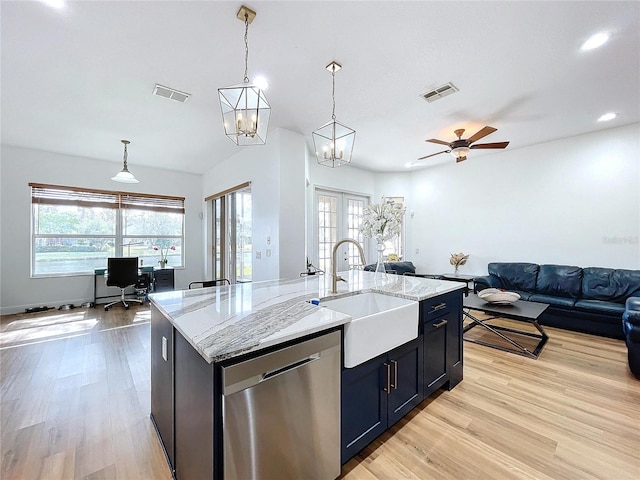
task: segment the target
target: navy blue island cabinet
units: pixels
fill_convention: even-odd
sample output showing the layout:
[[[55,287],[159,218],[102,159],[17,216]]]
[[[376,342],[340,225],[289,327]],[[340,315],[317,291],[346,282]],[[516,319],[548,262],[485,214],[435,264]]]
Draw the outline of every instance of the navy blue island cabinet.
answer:
[[[341,387],[341,462],[345,463],[439,388],[451,389],[462,380],[462,290],[458,290],[425,300],[420,303],[420,313],[419,334],[417,338],[395,349],[352,368],[344,368],[342,372]]]

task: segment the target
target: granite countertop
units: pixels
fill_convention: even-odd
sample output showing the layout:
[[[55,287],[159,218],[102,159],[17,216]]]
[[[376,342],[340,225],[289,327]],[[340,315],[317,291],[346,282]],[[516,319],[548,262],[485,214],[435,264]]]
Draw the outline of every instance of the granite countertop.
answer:
[[[152,303],[199,353],[208,363],[220,361],[351,322],[351,316],[322,307],[322,299],[366,291],[372,291],[418,301],[463,288],[464,283],[408,276],[388,275],[386,279],[376,279],[374,273],[357,270],[339,273],[347,282],[338,282],[338,294],[331,294],[331,275],[308,276],[290,280],[278,280],[238,284],[227,286],[157,293],[150,295]],[[311,298],[321,298],[320,306],[309,304]]]

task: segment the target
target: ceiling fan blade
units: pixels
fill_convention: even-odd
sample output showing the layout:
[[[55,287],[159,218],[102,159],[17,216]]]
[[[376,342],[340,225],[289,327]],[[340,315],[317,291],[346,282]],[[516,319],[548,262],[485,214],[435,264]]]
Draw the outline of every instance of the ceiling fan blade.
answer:
[[[467,159],[467,157],[465,156],[461,156],[463,157],[460,157],[456,159],[456,163],[458,163],[463,161]]]
[[[502,149],[506,148],[509,143],[508,141],[506,142],[501,142],[489,143],[472,145],[468,148],[473,149]]]
[[[418,160],[421,160],[438,155],[444,153],[449,153],[450,151],[451,150],[447,150],[432,154],[418,158]]]
[[[481,130],[477,132],[467,140],[470,144],[496,131],[498,129],[488,126],[484,126]]]
[[[449,146],[449,142],[444,141],[436,139],[429,139],[424,141],[434,143],[445,145]]]

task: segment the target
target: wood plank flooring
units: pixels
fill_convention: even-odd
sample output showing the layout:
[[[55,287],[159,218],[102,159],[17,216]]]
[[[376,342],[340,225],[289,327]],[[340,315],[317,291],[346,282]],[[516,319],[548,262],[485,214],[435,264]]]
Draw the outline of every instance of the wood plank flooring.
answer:
[[[343,467],[343,479],[640,479],[640,382],[628,372],[625,342],[547,328],[550,339],[537,361],[465,341],[464,380],[452,391],[441,391],[425,402]],[[132,306],[129,312],[117,307],[105,313],[102,309],[82,309],[4,316],[0,323],[0,405],[1,436],[0,479],[170,479],[170,474],[150,419],[149,308]]]

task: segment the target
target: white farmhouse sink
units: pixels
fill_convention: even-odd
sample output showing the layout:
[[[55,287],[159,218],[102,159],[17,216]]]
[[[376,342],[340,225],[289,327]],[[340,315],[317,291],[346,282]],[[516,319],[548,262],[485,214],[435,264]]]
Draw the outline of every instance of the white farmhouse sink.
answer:
[[[327,308],[350,315],[352,319],[350,323],[345,324],[344,337],[344,364],[346,368],[351,368],[416,338],[418,334],[418,323],[419,311],[418,302],[392,296],[375,293],[364,293],[336,299],[322,300],[321,305]]]

